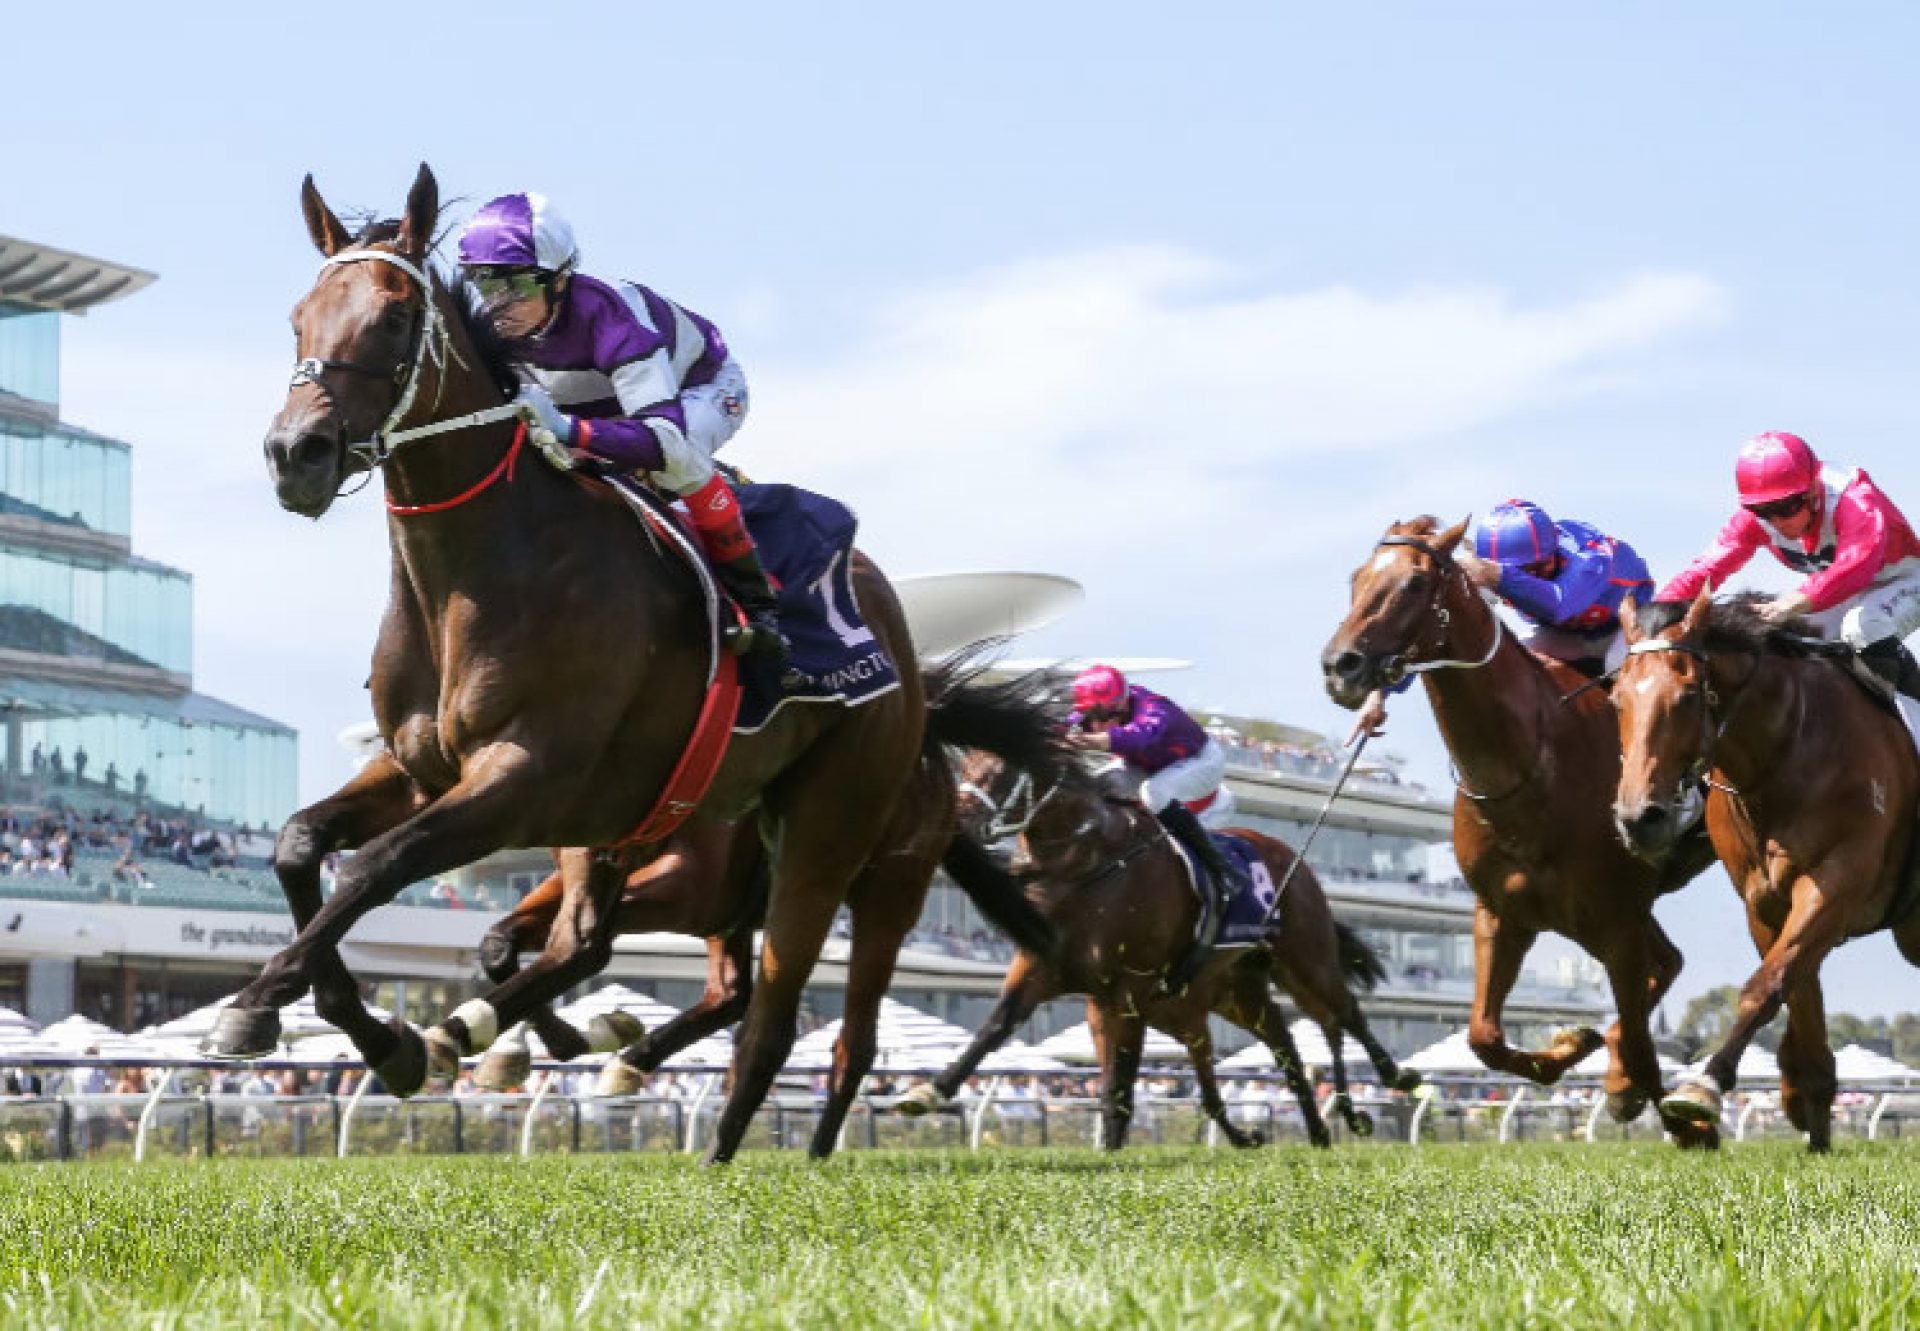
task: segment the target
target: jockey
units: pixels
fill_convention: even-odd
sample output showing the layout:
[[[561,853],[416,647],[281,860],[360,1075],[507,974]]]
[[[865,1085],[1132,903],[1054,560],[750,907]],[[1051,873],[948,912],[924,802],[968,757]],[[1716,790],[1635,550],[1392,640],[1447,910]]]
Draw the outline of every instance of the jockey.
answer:
[[[1496,506],[1474,524],[1474,552],[1455,556],[1473,584],[1492,592],[1516,611],[1525,623],[1517,637],[1534,653],[1566,663],[1596,679],[1619,665],[1626,655],[1618,608],[1629,593],[1645,601],[1654,587],[1646,563],[1631,546],[1582,521],[1553,519],[1529,500],[1515,499]],[[1378,736],[1386,719],[1385,694],[1409,687],[1411,675],[1387,690],[1376,690],[1364,704],[1349,743],[1364,733]]]
[[[748,621],[728,632],[730,650],[784,656],[789,648],[778,626],[775,597],[730,485],[714,468],[712,456],[741,426],[749,401],[743,372],[713,323],[634,282],[609,283],[576,271],[579,255],[571,228],[540,194],[516,193],[493,199],[468,220],[459,240],[459,262],[480,301],[479,314],[507,344],[522,385],[516,398],[532,421],[562,443],[572,464],[606,471],[646,473],[655,484],[681,497],[717,577]]]
[[[1760,615],[1775,624],[1802,616],[1855,649],[1862,661],[1899,692],[1920,700],[1920,669],[1902,640],[1920,627],[1920,542],[1899,510],[1861,469],[1822,465],[1803,438],[1783,431],[1757,434],[1742,447],[1734,469],[1741,508],[1726,522],[1712,546],[1658,592],[1659,600],[1693,600],[1703,587],[1718,589],[1762,547],[1789,568],[1808,575],[1800,587],[1759,606]]]
[[[1201,916],[1193,946],[1174,964],[1162,984],[1172,994],[1185,988],[1215,942],[1229,902],[1247,886],[1245,877],[1214,843],[1205,827],[1222,825],[1234,806],[1231,792],[1224,786],[1225,754],[1220,745],[1174,702],[1128,681],[1112,666],[1095,665],[1079,673],[1073,684],[1074,711],[1067,720],[1072,742],[1084,749],[1111,753],[1144,777],[1137,796],[1202,867]]]

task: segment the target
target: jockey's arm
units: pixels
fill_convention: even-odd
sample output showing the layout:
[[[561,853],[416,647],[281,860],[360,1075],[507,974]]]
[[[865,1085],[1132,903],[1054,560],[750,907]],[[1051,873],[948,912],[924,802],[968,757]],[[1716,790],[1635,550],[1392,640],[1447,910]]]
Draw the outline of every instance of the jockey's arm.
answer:
[[[1654,598],[1659,601],[1692,601],[1703,588],[1718,589],[1749,562],[1755,552],[1768,541],[1760,520],[1741,508],[1735,512],[1723,526],[1710,547],[1659,589]]]
[[[1612,555],[1604,549],[1577,551],[1566,555],[1560,576],[1552,581],[1535,577],[1516,566],[1503,567],[1498,589],[1499,594],[1531,619],[1543,624],[1561,624],[1585,612],[1605,596],[1612,567]]]

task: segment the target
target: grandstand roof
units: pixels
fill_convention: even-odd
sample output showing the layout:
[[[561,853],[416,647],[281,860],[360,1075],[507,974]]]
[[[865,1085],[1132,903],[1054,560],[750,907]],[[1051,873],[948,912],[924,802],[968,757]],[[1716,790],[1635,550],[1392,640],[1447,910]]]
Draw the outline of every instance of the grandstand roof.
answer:
[[[95,305],[136,292],[156,280],[152,273],[0,234],[0,300],[33,308],[81,315]]]
[[[121,691],[69,684],[35,677],[0,678],[0,702],[58,714],[81,715],[107,710],[196,723],[266,729],[288,734],[295,733],[293,727],[203,694],[191,692],[177,695]]]

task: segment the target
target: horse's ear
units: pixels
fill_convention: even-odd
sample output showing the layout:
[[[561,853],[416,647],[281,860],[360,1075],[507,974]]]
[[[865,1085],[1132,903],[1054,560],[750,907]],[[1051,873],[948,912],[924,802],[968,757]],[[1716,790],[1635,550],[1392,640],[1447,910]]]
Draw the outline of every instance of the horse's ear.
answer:
[[[310,237],[318,250],[325,256],[330,258],[350,244],[349,233],[322,198],[311,174],[304,178],[301,193],[302,211]]]
[[[423,257],[432,244],[434,228],[438,219],[439,205],[437,181],[427,164],[422,162],[410,191],[399,236],[399,247],[415,259]]]
[[[1699,630],[1703,628],[1712,604],[1712,586],[1703,584],[1695,599],[1680,622],[1682,640],[1693,638]]]
[[[1637,643],[1645,636],[1640,627],[1638,620],[1638,605],[1636,596],[1630,593],[1624,597],[1619,609],[1619,616],[1625,640],[1630,645]]]
[[[1436,550],[1443,555],[1450,555],[1462,540],[1471,520],[1469,516],[1438,534],[1433,543]]]

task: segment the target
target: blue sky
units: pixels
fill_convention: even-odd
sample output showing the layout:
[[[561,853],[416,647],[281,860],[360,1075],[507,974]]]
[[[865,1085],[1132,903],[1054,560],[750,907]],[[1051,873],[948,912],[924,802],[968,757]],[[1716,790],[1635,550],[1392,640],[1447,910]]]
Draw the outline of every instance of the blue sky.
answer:
[[[142,6],[37,7],[11,17],[1,136],[0,230],[156,270],[152,290],[68,326],[66,414],[136,442],[136,548],[196,573],[200,686],[303,728],[303,797],[318,797],[346,772],[332,734],[365,714],[361,682],[385,582],[378,506],[362,500],[312,526],[276,510],[256,451],[291,358],[284,316],[315,270],[295,201],[307,170],[336,204],[394,211],[422,158],[453,197],[542,188],[575,220],[590,271],[643,279],[719,321],[754,380],[755,415],[730,451],[749,469],[840,493],[862,513],[867,547],[897,574],[1018,565],[1072,574],[1089,586],[1084,609],[1026,646],[1036,651],[1190,656],[1198,665],[1174,687],[1191,701],[1345,730],[1319,689],[1315,656],[1343,610],[1345,577],[1389,519],[1427,510],[1454,517],[1518,493],[1625,535],[1665,574],[1706,541],[1728,505],[1732,450],[1758,429],[1795,429],[1920,511],[1913,370],[1920,348],[1914,13],[1900,6],[1650,5],[1297,6],[986,3],[931,14],[922,6],[422,5],[383,12],[196,5],[191,18]],[[1691,958],[1680,992],[1743,977],[1752,963],[1725,883],[1707,880],[1662,909]],[[1851,945],[1827,967],[1832,1006],[1867,1011],[1920,1006],[1916,976],[1883,941]],[[1398,706],[1390,744],[1435,785],[1446,768],[1423,701]]]

